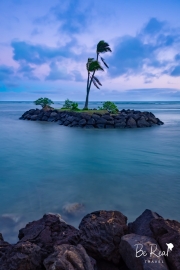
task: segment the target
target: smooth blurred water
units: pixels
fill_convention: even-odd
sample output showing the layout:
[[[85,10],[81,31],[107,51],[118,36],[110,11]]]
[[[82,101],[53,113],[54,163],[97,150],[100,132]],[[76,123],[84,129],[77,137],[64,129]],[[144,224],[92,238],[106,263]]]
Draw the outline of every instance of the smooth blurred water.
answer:
[[[17,240],[18,230],[30,221],[41,218],[44,213],[51,212],[58,212],[68,222],[77,227],[82,217],[86,214],[95,210],[103,209],[110,210],[118,210],[123,212],[131,222],[147,208],[152,209],[167,218],[180,220],[180,213],[179,209],[180,201],[180,102],[116,102],[120,110],[126,108],[152,112],[166,124],[156,127],[137,129],[90,130],[60,126],[56,123],[40,122],[18,120],[24,111],[35,107],[32,102],[0,102],[0,230],[7,241],[13,242]],[[84,210],[76,215],[68,215],[63,212],[62,208],[65,204],[77,202],[84,204]],[[91,102],[89,107],[93,108],[101,105],[101,102]],[[53,106],[57,108],[62,106],[62,102],[58,102]],[[84,103],[79,103],[81,108]]]

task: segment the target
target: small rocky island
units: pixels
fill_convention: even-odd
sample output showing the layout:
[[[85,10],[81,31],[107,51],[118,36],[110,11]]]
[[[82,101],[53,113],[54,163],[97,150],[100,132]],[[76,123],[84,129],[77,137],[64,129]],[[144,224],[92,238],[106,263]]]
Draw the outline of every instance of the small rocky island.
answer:
[[[180,270],[180,222],[173,220],[165,219],[158,214],[147,209],[133,222],[127,224],[127,217],[118,211],[96,211],[86,215],[81,221],[78,229],[66,223],[59,214],[45,214],[41,219],[29,223],[19,231],[19,241],[15,244],[10,244],[4,240],[2,234],[0,234],[0,270],[129,270]]]
[[[84,112],[69,111],[61,110],[51,110],[53,109],[48,110],[40,109],[42,110],[36,109],[32,109],[25,112],[19,119],[25,120],[40,121],[56,122],[60,125],[71,127],[94,128],[138,128],[155,126],[165,124],[157,118],[156,118],[154,114],[150,112],[144,112],[133,110],[126,110],[124,109],[115,114],[105,113],[100,113],[97,109],[97,112],[93,110],[91,114],[90,109],[88,113]]]

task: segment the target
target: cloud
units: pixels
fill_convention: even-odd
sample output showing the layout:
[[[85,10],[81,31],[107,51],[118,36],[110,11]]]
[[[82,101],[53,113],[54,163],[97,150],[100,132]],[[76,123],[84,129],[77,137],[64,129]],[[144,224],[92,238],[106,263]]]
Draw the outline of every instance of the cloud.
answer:
[[[176,77],[180,76],[180,65],[176,66],[171,72],[170,75],[174,77]]]
[[[39,80],[37,76],[34,75],[35,68],[23,62],[20,62],[20,66],[18,70],[17,69],[18,74],[19,74],[26,78],[30,80]]]
[[[12,45],[14,56],[13,54],[13,59],[17,61],[25,61],[33,64],[40,65],[44,63],[46,63],[50,60],[55,59],[59,59],[72,57],[72,54],[69,49],[67,45],[63,47],[58,47],[52,48],[54,47],[48,47],[44,45],[35,45],[28,43],[24,41],[14,41],[11,43],[11,47]]]
[[[14,76],[14,69],[15,68],[4,65],[0,65],[0,80],[3,81],[8,80],[13,74]]]
[[[172,65],[174,65],[174,61],[179,61],[180,57],[178,53],[173,60],[173,55],[170,60],[170,58],[166,58],[166,54],[168,55],[168,49],[173,50],[175,47],[180,45],[180,30],[176,29],[170,28],[166,22],[162,22],[156,19],[157,18],[152,18],[141,30],[141,31],[134,36],[125,36],[115,39],[114,50],[111,56],[108,57],[108,61],[110,65],[109,73],[111,78],[122,76],[128,77],[132,75],[141,75],[145,77],[145,83],[149,83],[153,81],[153,77],[158,77],[165,73],[171,76],[179,76],[178,66],[172,73]],[[163,58],[159,56],[164,50],[165,53]],[[147,74],[152,79],[147,81]]]

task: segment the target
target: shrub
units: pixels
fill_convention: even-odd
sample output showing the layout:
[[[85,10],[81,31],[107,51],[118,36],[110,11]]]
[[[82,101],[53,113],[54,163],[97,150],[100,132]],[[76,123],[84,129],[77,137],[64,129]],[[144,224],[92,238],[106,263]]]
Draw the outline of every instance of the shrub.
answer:
[[[65,109],[71,109],[71,107],[73,102],[68,99],[66,99],[64,104],[62,108]]]
[[[68,99],[66,99],[64,104],[62,108],[63,109],[78,110],[79,110],[78,105],[78,103],[71,101]]]
[[[106,110],[111,113],[117,113],[118,112],[118,108],[117,107],[113,102],[107,101],[105,102],[104,102],[102,107],[97,107],[101,110]]]
[[[55,103],[51,100],[47,98],[41,98],[37,99],[35,102],[34,100],[35,105],[41,105],[43,109],[44,108],[47,106],[51,106],[50,105]]]

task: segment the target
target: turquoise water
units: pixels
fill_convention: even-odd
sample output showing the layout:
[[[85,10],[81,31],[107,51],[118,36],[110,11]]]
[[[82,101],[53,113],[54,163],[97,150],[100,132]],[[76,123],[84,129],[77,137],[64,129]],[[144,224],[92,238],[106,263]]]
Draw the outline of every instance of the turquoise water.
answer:
[[[39,122],[18,120],[24,111],[36,107],[30,102],[0,102],[0,230],[7,241],[13,242],[17,240],[18,230],[28,222],[40,218],[46,212],[59,212],[66,221],[77,227],[82,217],[86,214],[95,210],[101,209],[122,211],[131,222],[147,208],[154,210],[164,217],[180,220],[180,213],[179,209],[180,201],[180,102],[117,102],[119,109],[125,108],[151,111],[166,124],[162,126],[141,129],[103,130],[92,130],[66,127],[57,125],[57,123]],[[63,212],[63,205],[76,202],[84,204],[83,210],[74,215],[69,215]],[[93,101],[89,106],[93,108],[102,104]],[[57,102],[54,107],[61,107],[62,102]]]

